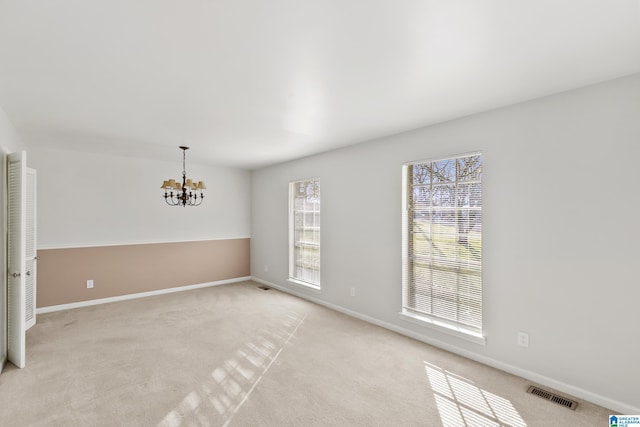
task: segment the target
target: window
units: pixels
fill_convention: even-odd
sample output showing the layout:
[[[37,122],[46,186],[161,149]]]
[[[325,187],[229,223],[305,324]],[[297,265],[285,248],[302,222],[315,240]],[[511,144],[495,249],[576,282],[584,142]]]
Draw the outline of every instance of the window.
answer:
[[[433,161],[405,164],[403,170],[404,187],[403,246],[403,314],[419,321],[445,328],[449,331],[457,331],[483,342],[482,331],[482,155],[478,153],[464,156]]]
[[[290,183],[289,192],[290,196],[289,209],[289,220],[290,224],[289,239],[290,244],[289,263],[289,277],[292,281],[318,289],[320,289],[320,179],[309,179]]]

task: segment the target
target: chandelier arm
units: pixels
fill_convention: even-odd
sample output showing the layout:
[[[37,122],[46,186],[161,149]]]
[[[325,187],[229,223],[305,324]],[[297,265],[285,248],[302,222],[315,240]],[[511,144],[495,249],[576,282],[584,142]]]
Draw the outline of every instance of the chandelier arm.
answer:
[[[174,196],[173,192],[167,193],[166,191],[165,193],[165,200],[168,205],[172,206],[176,206],[177,198],[176,200],[177,195]]]

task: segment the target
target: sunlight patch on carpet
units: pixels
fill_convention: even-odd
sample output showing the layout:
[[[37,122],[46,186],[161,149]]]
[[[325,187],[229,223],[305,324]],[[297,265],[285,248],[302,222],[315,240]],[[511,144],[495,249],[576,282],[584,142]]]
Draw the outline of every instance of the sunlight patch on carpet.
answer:
[[[526,427],[527,425],[509,400],[477,387],[472,381],[457,375],[425,361],[425,368],[442,422],[444,427],[455,426],[497,426]]]
[[[209,377],[200,386],[200,390],[191,392],[156,425],[160,427],[176,427],[196,425],[210,425],[208,418],[215,412],[224,422],[223,426],[227,426],[234,416],[244,404],[260,381],[284,349],[306,318],[306,314],[287,312],[285,317],[281,324],[266,329],[253,339],[234,351],[232,356],[227,359],[212,371]],[[205,417],[203,413],[207,413],[209,417]]]

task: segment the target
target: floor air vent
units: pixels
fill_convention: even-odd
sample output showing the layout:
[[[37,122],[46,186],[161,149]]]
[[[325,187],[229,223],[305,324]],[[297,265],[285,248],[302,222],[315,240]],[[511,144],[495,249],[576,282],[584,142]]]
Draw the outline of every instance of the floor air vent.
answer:
[[[270,289],[269,287],[265,286],[259,286],[258,288],[262,290],[265,290],[266,291]]]
[[[574,401],[559,395],[553,393],[535,386],[530,386],[527,391],[527,393],[533,394],[557,404],[574,410],[578,407],[578,403]]]

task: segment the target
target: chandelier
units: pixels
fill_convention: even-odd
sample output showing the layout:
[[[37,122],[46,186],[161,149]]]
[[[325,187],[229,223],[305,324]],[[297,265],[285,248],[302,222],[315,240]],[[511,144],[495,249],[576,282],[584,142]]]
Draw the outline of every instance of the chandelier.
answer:
[[[195,182],[191,179],[186,179],[186,169],[185,165],[186,151],[190,147],[184,146],[179,147],[183,152],[183,160],[182,183],[173,179],[164,180],[161,188],[165,190],[164,195],[165,202],[171,206],[180,206],[184,207],[189,206],[198,206],[202,203],[204,196],[203,192],[206,188],[204,181]]]

